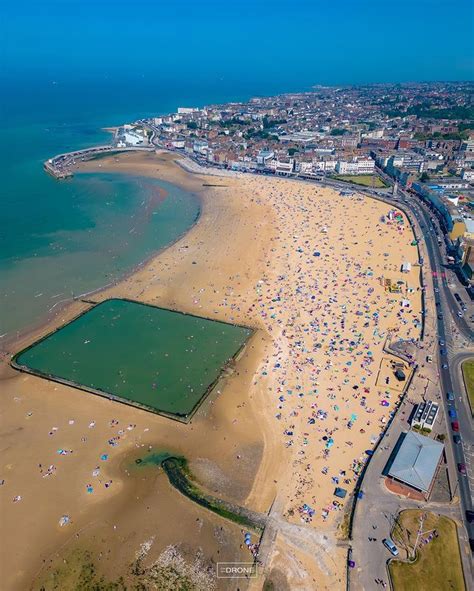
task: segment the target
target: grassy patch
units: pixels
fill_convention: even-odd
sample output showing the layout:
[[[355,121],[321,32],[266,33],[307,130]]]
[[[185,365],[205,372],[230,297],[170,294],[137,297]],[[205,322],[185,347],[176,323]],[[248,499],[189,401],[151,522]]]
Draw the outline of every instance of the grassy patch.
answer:
[[[411,562],[391,561],[389,565],[390,573],[395,591],[405,591],[411,589],[418,591],[432,591],[436,589],[442,590],[463,591],[465,588],[456,527],[453,521],[443,516],[439,516],[433,513],[427,513],[423,525],[422,532],[436,530],[438,535],[428,543],[419,543],[417,548],[415,561]],[[392,538],[404,555],[403,549],[408,550],[414,547],[418,532],[420,516],[422,512],[418,510],[406,510],[400,513],[397,523],[392,533]],[[423,540],[427,538],[429,534],[427,533],[419,538]]]
[[[375,175],[340,175],[332,177],[336,180],[353,183],[359,185],[367,187],[382,188],[386,188],[388,185],[379,177]]]
[[[462,365],[462,371],[465,385],[467,392],[472,414],[474,415],[474,359],[465,361]]]

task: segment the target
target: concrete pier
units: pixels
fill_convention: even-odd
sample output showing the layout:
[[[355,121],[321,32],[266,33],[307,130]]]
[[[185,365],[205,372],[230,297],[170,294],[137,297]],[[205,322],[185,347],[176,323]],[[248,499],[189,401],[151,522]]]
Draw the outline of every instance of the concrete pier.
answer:
[[[77,161],[84,161],[90,159],[99,154],[126,152],[127,151],[153,151],[155,146],[139,147],[117,147],[113,145],[106,145],[104,146],[98,146],[58,155],[44,162],[43,166],[45,171],[57,179],[65,179],[73,176],[73,167]]]

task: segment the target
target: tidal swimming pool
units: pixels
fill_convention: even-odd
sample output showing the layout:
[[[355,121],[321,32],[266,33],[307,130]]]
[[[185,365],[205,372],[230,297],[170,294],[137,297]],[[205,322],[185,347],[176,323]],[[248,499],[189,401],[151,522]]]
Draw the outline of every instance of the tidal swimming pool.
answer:
[[[55,381],[64,383],[157,413],[162,413],[182,421],[187,421],[210,391],[227,365],[235,358],[253,332],[250,328],[207,319],[124,299],[109,299],[94,306],[72,321],[15,355],[12,361],[13,367]]]

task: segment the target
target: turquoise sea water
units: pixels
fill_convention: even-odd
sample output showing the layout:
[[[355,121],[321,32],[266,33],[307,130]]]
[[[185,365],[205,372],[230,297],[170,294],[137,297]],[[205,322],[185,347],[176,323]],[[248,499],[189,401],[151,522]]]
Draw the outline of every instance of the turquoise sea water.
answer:
[[[247,99],[255,93],[267,94],[281,90],[276,83],[262,86],[246,80],[233,81],[209,72],[206,78],[176,75],[173,81],[133,75],[83,77],[63,73],[59,76],[10,74],[0,81],[0,101],[2,181],[0,185],[0,346],[4,334],[24,329],[43,318],[52,305],[66,297],[95,289],[113,280],[182,233],[193,222],[199,206],[195,198],[171,186],[149,180],[116,175],[77,175],[70,181],[59,182],[44,173],[42,166],[44,160],[58,153],[87,146],[106,143],[110,136],[101,128],[175,110],[179,106],[200,106],[205,104]],[[168,189],[169,198],[161,202],[155,197],[159,186]]]
[[[4,146],[3,161],[9,164],[3,176],[0,204],[0,335],[25,328],[42,319],[53,305],[76,295],[96,289],[114,280],[186,231],[196,219],[199,211],[198,198],[168,183],[137,177],[114,174],[77,174],[71,180],[57,181],[42,171],[43,158],[65,148],[102,142],[105,134],[83,126],[54,128],[31,124],[25,128],[12,126],[4,131],[11,150],[8,154]]]

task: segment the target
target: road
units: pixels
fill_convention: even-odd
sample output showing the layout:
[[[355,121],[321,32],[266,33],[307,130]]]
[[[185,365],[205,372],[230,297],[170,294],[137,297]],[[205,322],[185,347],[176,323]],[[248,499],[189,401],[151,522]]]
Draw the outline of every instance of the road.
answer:
[[[371,591],[378,588],[374,581],[380,579],[388,583],[386,564],[391,555],[382,543],[383,539],[390,536],[397,516],[401,510],[423,508],[459,521],[459,505],[449,503],[426,503],[411,499],[406,499],[390,493],[386,488],[381,475],[389,456],[401,433],[409,429],[408,419],[416,403],[422,400],[423,388],[415,386],[410,393],[410,400],[405,399],[398,412],[397,417],[372,457],[363,482],[363,499],[358,502],[355,515],[351,557],[356,567],[350,571],[350,591]],[[469,556],[465,551],[462,555],[465,573],[469,573]],[[466,533],[460,530],[461,548],[466,548],[468,544]],[[443,418],[439,418],[435,429],[443,429]]]
[[[446,346],[438,346],[438,355],[441,383],[443,387],[445,416],[449,417],[448,410],[455,409],[464,445],[455,445],[450,437],[450,446],[456,463],[466,463],[464,448],[472,449],[474,443],[472,415],[460,376],[457,360],[467,359],[474,356],[474,332],[465,319],[458,316],[459,306],[449,287],[448,276],[443,264],[442,253],[435,237],[435,232],[429,230],[434,226],[430,219],[434,216],[423,201],[399,188],[398,196],[403,204],[417,220],[422,232],[429,260],[435,297],[435,303],[438,313],[436,318],[438,338],[438,342],[444,342]],[[458,475],[460,495],[464,509],[472,509],[473,502],[472,493],[474,489],[471,476],[471,487],[469,487],[469,478]],[[457,347],[450,324],[454,324],[463,339],[460,352],[456,351]],[[465,522],[470,538],[474,538],[474,526]],[[451,402],[447,400],[447,392],[454,392],[457,398]],[[440,354],[441,349],[447,349],[449,353],[446,357]],[[382,177],[389,182],[394,182],[383,172]],[[450,422],[447,426],[447,433],[452,433]],[[472,476],[474,466],[470,464]],[[443,369],[443,364],[448,367]]]
[[[467,477],[471,495],[471,509],[474,504],[474,438],[472,426],[472,413],[465,389],[462,374],[462,364],[465,360],[474,358],[474,349],[470,352],[463,352],[453,355],[450,361],[453,390],[456,394],[455,408],[457,409],[458,418],[461,433],[464,433],[462,444],[467,471]],[[470,536],[472,538],[472,530]]]
[[[400,194],[405,197],[405,203],[410,206],[418,220],[424,222],[424,239],[430,261],[430,267],[433,273],[432,281],[435,294],[435,302],[438,312],[436,320],[438,341],[447,344],[438,348],[441,386],[442,385],[445,414],[447,418],[447,433],[451,435],[449,439],[451,448],[456,464],[466,463],[463,445],[472,446],[474,442],[471,412],[466,397],[462,395],[463,387],[458,378],[453,375],[452,359],[453,355],[444,356],[440,354],[441,349],[455,349],[453,335],[449,323],[453,321],[468,345],[473,346],[474,334],[463,318],[459,318],[457,314],[459,307],[449,288],[447,279],[443,269],[438,245],[429,229],[431,225],[430,217],[423,206],[413,201],[415,197],[409,199],[405,193]],[[473,501],[467,477],[458,474],[459,489],[463,510],[472,509]],[[459,428],[464,444],[460,445],[454,445],[452,438],[453,433],[448,411],[455,410],[459,424]],[[470,538],[474,538],[474,526],[465,522]],[[456,396],[454,401],[447,400],[446,392],[453,392]],[[467,353],[462,354],[467,357],[472,356]]]
[[[473,508],[474,472],[474,445],[472,417],[462,381],[460,366],[463,360],[474,357],[474,333],[464,318],[458,316],[459,306],[449,287],[448,276],[443,266],[442,257],[431,220],[433,216],[424,204],[414,196],[399,189],[395,203],[385,194],[378,197],[402,207],[418,221],[422,233],[431,271],[435,304],[434,328],[437,336],[436,355],[440,370],[440,381],[447,435],[446,452],[451,482],[458,482],[452,494],[460,498],[461,516],[457,508],[437,505],[428,507],[463,521],[465,530],[459,531],[465,573],[468,579],[472,575],[468,539],[474,538],[474,526],[466,521],[465,511]],[[378,478],[390,454],[378,451],[374,456],[374,463],[366,473],[362,487],[368,496],[361,502],[369,508],[363,519],[356,520],[357,526],[353,535],[354,559],[360,559],[359,572],[355,580],[354,588],[368,590],[374,588],[375,579],[386,579],[385,564],[389,554],[382,546],[369,542],[368,537],[376,537],[378,542],[391,530],[388,523],[402,507],[400,499],[383,491]],[[398,416],[383,444],[390,450],[398,436],[402,419]],[[456,412],[462,444],[456,445],[453,440],[452,426],[448,413],[451,409]],[[466,464],[467,476],[461,475],[457,468],[458,464]],[[456,395],[453,401],[447,400],[447,392],[452,392]],[[403,509],[417,503],[403,501]],[[427,286],[427,297],[431,287]],[[445,350],[447,354],[441,354],[441,350]],[[377,453],[383,458],[378,460]],[[373,524],[378,529],[372,530]]]
[[[413,195],[399,189],[395,199],[385,190],[365,190],[353,184],[353,189],[378,198],[406,211],[412,219],[417,221],[429,260],[424,262],[431,271],[435,305],[435,309],[441,310],[440,316],[436,313],[433,319],[437,338],[436,355],[440,370],[441,401],[444,411],[447,437],[445,443],[447,460],[451,483],[458,481],[453,493],[460,498],[460,515],[458,510],[453,511],[463,523],[465,530],[459,532],[463,550],[468,552],[468,539],[474,539],[474,525],[467,522],[465,510],[473,510],[474,470],[474,441],[472,416],[460,374],[460,362],[465,359],[474,357],[474,332],[467,322],[465,317],[461,318],[457,314],[460,308],[450,289],[448,279],[450,272],[444,268],[442,255],[431,220],[434,216],[425,203]],[[376,536],[367,535],[367,531],[355,530],[353,536],[355,541],[363,544],[363,550],[359,554],[364,557],[365,564],[362,569],[365,586],[359,587],[367,590],[372,589],[376,578],[384,578],[385,562],[372,557],[381,557],[367,538]],[[451,409],[456,412],[462,444],[458,445],[454,443],[452,425],[448,414]],[[323,184],[340,189],[349,185],[326,180]],[[467,471],[466,477],[458,472],[458,464],[465,464]],[[372,502],[365,503],[369,506],[378,507],[378,495],[376,494]],[[446,392],[454,392],[455,401],[448,401]],[[368,520],[361,520],[362,529],[366,529]],[[389,182],[394,182],[383,173],[383,178]],[[465,569],[470,565],[470,559],[464,562]],[[446,349],[448,354],[441,356],[441,349]],[[428,284],[427,297],[432,289]],[[450,281],[457,281],[453,273]],[[366,488],[365,478],[362,488]],[[386,453],[385,462],[389,459]],[[382,571],[380,567],[381,561],[383,565]],[[429,322],[429,315],[425,320]],[[437,506],[436,511],[441,512]]]
[[[425,261],[425,265],[429,264],[432,274],[433,288],[435,292],[435,298],[443,309],[443,314],[441,318],[436,318],[438,341],[447,343],[451,351],[455,348],[452,332],[447,319],[455,325],[458,332],[465,340],[463,347],[474,347],[474,332],[468,324],[465,317],[459,318],[457,314],[459,307],[449,287],[440,249],[435,238],[436,234],[429,229],[433,227],[431,219],[435,216],[419,198],[399,188],[395,199],[391,193],[391,189],[380,189],[366,188],[346,182],[326,178],[316,184],[334,188],[339,190],[350,189],[382,200],[396,207],[403,209],[408,213],[412,220],[416,219],[426,247],[429,261]],[[444,363],[448,365],[447,369],[440,369],[441,384],[443,388],[443,402],[446,418],[450,409],[456,409],[460,426],[460,432],[466,446],[472,445],[473,433],[471,413],[465,401],[459,400],[450,403],[446,397],[446,393],[454,390],[449,359],[441,359],[440,346],[436,351],[441,368]],[[459,482],[459,493],[462,501],[463,513],[467,509],[472,509],[473,502],[471,496],[468,478],[457,474],[457,464],[462,463],[467,464],[463,446],[454,444],[452,440],[452,431],[450,423],[447,419],[447,433],[451,435],[447,440],[446,445],[452,457],[450,471],[455,472]],[[474,526],[464,521],[470,538],[474,538]],[[376,170],[389,185],[394,181],[382,171]],[[194,159],[199,165],[206,165],[198,159]],[[299,179],[303,182],[313,183],[316,181]],[[454,481],[454,473],[450,478]],[[455,391],[462,393],[463,389]]]
[[[458,317],[459,306],[449,288],[446,271],[444,267],[441,252],[433,231],[432,214],[425,203],[411,194],[399,189],[396,196],[392,196],[390,190],[371,189],[331,179],[317,180],[319,185],[332,187],[341,190],[350,188],[355,191],[383,200],[389,204],[404,210],[412,220],[417,219],[429,261],[429,268],[431,272],[436,307],[443,311],[434,318],[438,345],[436,353],[440,371],[439,377],[441,386],[447,437],[445,442],[446,454],[451,482],[458,482],[455,492],[460,498],[463,522],[469,538],[474,540],[474,524],[468,524],[464,511],[473,509],[473,499],[471,495],[473,474],[473,453],[474,447],[472,417],[466,399],[462,396],[463,388],[453,371],[458,345],[455,341],[451,325],[455,326],[459,334],[464,340],[462,354],[466,356],[466,350],[474,346],[474,332],[464,318]],[[453,441],[452,425],[448,414],[450,410],[455,410],[463,445],[456,445]],[[457,468],[458,464],[465,464],[470,472],[465,476],[460,474]],[[449,351],[449,356],[440,355],[444,346],[440,342],[447,343]],[[457,395],[454,401],[447,401],[447,392],[453,392]],[[381,171],[376,171],[391,184],[393,180]],[[303,182],[313,183],[316,181],[299,179]],[[431,292],[431,287],[427,285],[427,294]],[[366,551],[371,553],[371,547],[367,546]],[[360,535],[356,530],[353,537]],[[159,131],[152,126],[153,131]]]
[[[453,496],[459,496],[462,505],[433,504],[423,505],[434,511],[464,522],[465,529],[459,529],[464,570],[467,580],[472,575],[468,538],[473,538],[473,526],[465,520],[465,509],[472,509],[473,500],[471,492],[474,488],[474,447],[471,411],[464,392],[460,367],[463,360],[474,356],[472,331],[465,321],[457,316],[459,307],[449,288],[447,277],[442,266],[442,259],[435,235],[430,229],[432,225],[429,214],[423,205],[417,202],[416,197],[400,192],[398,196],[407,210],[418,222],[423,235],[429,266],[432,272],[433,290],[428,306],[426,321],[430,323],[428,332],[434,336],[436,345],[435,353],[439,364],[441,392],[440,401],[444,408],[444,416],[448,417],[448,410],[456,410],[463,445],[453,444],[451,422],[446,417],[444,429],[448,434],[446,441],[446,453],[451,483],[455,481]],[[357,504],[353,536],[353,558],[356,563],[356,571],[351,576],[351,588],[369,590],[375,588],[375,579],[386,580],[386,562],[390,555],[381,544],[381,540],[389,534],[394,518],[402,508],[418,507],[419,503],[402,499],[387,492],[381,483],[380,476],[392,448],[402,430],[408,430],[407,415],[404,403],[383,442],[372,458],[363,483],[364,499]],[[466,464],[468,476],[462,476],[457,469],[458,462]],[[455,401],[447,401],[447,391],[455,393]],[[431,286],[427,285],[426,296],[430,298]],[[457,341],[463,339],[460,352]],[[413,387],[408,395],[414,399]],[[377,542],[370,542],[368,538],[377,538]],[[443,348],[448,355],[440,355]],[[442,309],[442,317],[437,316]],[[433,313],[430,318],[429,307]],[[389,201],[387,197],[379,196]]]
[[[452,273],[451,281],[457,281],[453,273],[445,268],[439,246],[435,240],[434,233],[429,229],[434,226],[431,221],[431,216],[429,210],[414,197],[399,190],[399,194],[403,203],[409,206],[421,225],[425,242],[429,256],[431,269],[433,273],[433,285],[436,293],[436,288],[445,294],[446,303],[453,320],[459,331],[469,342],[474,342],[474,332],[468,323],[465,316],[461,318],[458,316],[459,306],[448,284],[448,274]]]

